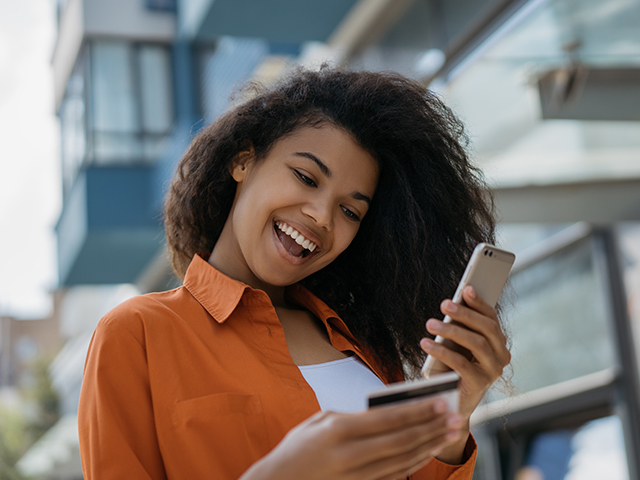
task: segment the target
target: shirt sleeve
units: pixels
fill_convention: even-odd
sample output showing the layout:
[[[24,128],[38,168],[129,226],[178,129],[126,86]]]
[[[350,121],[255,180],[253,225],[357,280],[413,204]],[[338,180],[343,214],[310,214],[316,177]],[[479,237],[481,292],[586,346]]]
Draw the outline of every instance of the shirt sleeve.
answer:
[[[166,476],[156,434],[145,349],[141,341],[115,319],[104,317],[98,325],[90,343],[85,368],[78,412],[79,440],[84,476],[88,480],[132,479],[141,480],[165,480]]]
[[[434,459],[425,466],[410,477],[411,480],[472,480],[477,454],[477,446],[471,434],[464,450],[463,458],[465,459],[464,463],[457,465],[452,465],[444,463]]]

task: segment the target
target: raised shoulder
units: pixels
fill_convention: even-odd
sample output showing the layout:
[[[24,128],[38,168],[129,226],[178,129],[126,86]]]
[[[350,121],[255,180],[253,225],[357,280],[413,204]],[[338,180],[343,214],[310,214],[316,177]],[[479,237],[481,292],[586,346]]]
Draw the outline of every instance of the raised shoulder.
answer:
[[[193,307],[193,302],[197,303],[183,286],[170,291],[146,294],[130,298],[112,309],[100,320],[96,329],[96,333],[111,335],[123,328],[130,334],[143,346],[145,342],[146,332],[151,326],[159,326],[164,322],[170,321],[177,316],[181,318],[184,314],[183,311]]]

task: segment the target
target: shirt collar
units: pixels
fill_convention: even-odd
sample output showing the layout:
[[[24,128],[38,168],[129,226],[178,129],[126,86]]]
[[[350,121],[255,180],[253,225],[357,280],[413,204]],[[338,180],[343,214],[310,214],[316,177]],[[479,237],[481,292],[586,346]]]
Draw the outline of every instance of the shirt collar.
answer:
[[[400,381],[404,379],[401,372],[394,372],[390,377],[386,374],[373,351],[364,347],[357,341],[341,318],[328,306],[321,300],[308,290],[299,284],[295,284],[288,288],[286,292],[291,301],[300,305],[306,308],[322,321],[326,328],[330,342],[333,347],[341,351],[352,351],[365,363],[370,367],[372,371],[387,383]]]
[[[331,344],[340,350],[348,349],[352,350],[356,341],[346,325],[340,317],[325,303],[304,287],[298,284],[287,287],[286,295],[292,302],[304,307],[312,313],[323,322],[327,330]]]
[[[207,262],[206,255],[196,254],[188,268],[184,281],[184,285],[187,289],[218,323],[224,323],[234,311],[246,293],[255,289],[222,273]],[[296,284],[287,288],[286,295],[289,300],[309,310],[324,323],[328,330],[332,342],[335,329],[342,337],[348,338],[353,344],[353,337],[344,323],[332,309],[312,293],[301,285]]]
[[[253,288],[222,273],[207,262],[208,255],[196,254],[187,270],[184,281],[184,286],[218,323],[222,324],[227,320],[238,306],[244,296],[251,292],[258,292]],[[306,308],[322,321],[327,330],[331,344],[337,349],[343,351],[352,350],[382,378],[382,370],[380,365],[374,360],[375,356],[363,351],[341,318],[325,303],[308,290],[298,283],[287,288],[285,295],[294,303]],[[401,373],[397,377],[387,379],[393,381],[402,380]]]
[[[249,286],[225,275],[209,264],[203,254],[196,254],[189,266],[185,275],[184,286],[218,323],[224,323],[236,308]]]

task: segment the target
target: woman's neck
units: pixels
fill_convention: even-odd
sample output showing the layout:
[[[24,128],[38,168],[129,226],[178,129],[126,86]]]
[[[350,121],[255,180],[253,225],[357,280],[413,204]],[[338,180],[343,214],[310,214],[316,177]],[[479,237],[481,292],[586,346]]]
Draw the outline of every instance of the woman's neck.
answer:
[[[285,287],[277,287],[270,285],[263,284],[262,286],[249,285],[253,288],[259,289],[264,291],[269,297],[274,307],[283,307],[287,308],[291,307],[285,302]]]

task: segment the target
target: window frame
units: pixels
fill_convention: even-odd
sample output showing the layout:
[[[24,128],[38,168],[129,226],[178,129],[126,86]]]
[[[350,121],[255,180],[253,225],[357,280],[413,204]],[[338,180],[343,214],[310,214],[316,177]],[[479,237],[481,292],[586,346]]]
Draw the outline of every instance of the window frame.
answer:
[[[602,279],[608,319],[611,325],[616,356],[614,367],[524,394],[480,406],[472,417],[473,430],[479,446],[483,453],[477,472],[481,478],[511,480],[524,462],[528,447],[534,436],[545,431],[563,428],[576,428],[589,421],[616,414],[621,420],[630,480],[640,480],[640,458],[636,454],[640,449],[640,379],[630,323],[625,307],[626,301],[618,244],[614,226],[594,226],[584,223],[578,223],[547,240],[541,242],[519,261],[513,270],[520,271],[587,238],[592,239],[592,252],[596,274]]]

